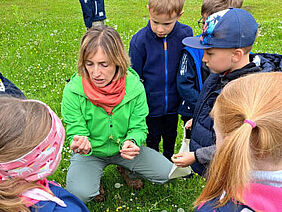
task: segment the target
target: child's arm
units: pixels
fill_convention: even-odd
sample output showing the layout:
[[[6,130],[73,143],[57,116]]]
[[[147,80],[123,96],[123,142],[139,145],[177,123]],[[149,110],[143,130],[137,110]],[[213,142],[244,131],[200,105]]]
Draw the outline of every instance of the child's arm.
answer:
[[[199,94],[200,91],[197,84],[197,76],[192,56],[187,51],[183,51],[182,57],[181,58],[178,72],[177,77],[177,88],[180,95],[185,101],[189,106],[192,113],[193,113]]]
[[[195,155],[196,161],[200,163],[201,164],[205,165],[209,163],[210,163],[213,158],[216,151],[216,146],[215,144],[207,147],[204,147],[200,148],[195,151]]]
[[[189,130],[193,129],[192,128],[192,125],[193,119],[189,119],[185,124],[185,128]]]
[[[199,163],[204,165],[209,163],[212,159],[215,153],[216,149],[216,145],[212,145],[212,146],[205,147],[197,149],[196,152],[184,152],[173,155],[172,159],[171,157],[173,163],[177,166],[182,167],[186,167],[192,164],[197,161]]]
[[[141,80],[143,80],[143,68],[145,59],[145,55],[144,50],[138,49],[135,43],[135,41],[134,36],[130,42],[129,50],[129,54],[131,61],[131,66],[138,74],[139,75]]]

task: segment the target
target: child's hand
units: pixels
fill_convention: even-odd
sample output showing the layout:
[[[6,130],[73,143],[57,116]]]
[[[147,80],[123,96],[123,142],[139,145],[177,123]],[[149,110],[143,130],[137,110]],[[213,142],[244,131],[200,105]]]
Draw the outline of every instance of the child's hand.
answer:
[[[140,148],[135,144],[131,141],[130,140],[126,140],[123,144],[122,147],[121,151],[120,149],[121,157],[123,157],[125,159],[132,160],[139,154]]]
[[[181,152],[183,153],[174,154],[171,159],[172,159],[173,163],[177,166],[182,167],[186,167],[192,164],[196,161],[194,154],[194,152]]]
[[[86,136],[82,136],[76,135],[73,137],[73,140],[71,144],[70,149],[73,150],[74,153],[84,154],[88,154],[91,148],[91,145]]]
[[[192,123],[193,119],[191,119],[187,121],[185,125],[185,128],[191,130],[192,126]]]

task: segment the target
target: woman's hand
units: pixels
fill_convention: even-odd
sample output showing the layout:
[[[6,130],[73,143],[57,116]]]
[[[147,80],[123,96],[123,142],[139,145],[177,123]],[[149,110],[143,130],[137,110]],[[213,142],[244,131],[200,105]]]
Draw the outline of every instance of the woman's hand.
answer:
[[[70,149],[73,150],[74,153],[84,154],[88,154],[91,148],[91,145],[86,136],[82,136],[76,135],[73,137],[73,140],[71,144]]]
[[[131,141],[130,140],[126,140],[123,144],[122,147],[121,151],[120,149],[121,157],[123,157],[125,159],[132,160],[136,157],[135,156],[139,155],[140,148],[135,144]]]
[[[196,161],[195,157],[194,152],[183,152],[181,153],[180,153],[173,155],[171,159],[172,159],[173,163],[177,166],[182,167],[186,167],[192,164]]]
[[[190,119],[186,122],[185,127],[185,128],[191,130],[192,126],[192,123],[193,119]]]

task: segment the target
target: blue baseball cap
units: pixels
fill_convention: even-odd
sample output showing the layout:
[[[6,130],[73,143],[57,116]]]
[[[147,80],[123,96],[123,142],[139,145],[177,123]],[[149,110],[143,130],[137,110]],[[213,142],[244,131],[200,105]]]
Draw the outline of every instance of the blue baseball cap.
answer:
[[[198,49],[221,48],[240,48],[250,46],[254,43],[256,36],[258,28],[258,24],[250,13],[242,9],[234,8],[227,9],[213,14],[207,18],[203,27],[203,34],[199,37],[188,37],[183,39],[182,43],[187,46]]]

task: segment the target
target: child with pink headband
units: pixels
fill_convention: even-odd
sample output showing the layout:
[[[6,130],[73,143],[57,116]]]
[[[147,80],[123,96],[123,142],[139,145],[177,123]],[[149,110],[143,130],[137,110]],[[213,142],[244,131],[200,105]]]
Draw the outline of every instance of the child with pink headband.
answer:
[[[53,182],[48,181],[46,178],[55,172],[60,162],[65,136],[65,131],[59,118],[47,105],[39,101],[33,100],[22,100],[9,97],[0,97],[0,149],[1,153],[0,158],[0,208],[6,211],[49,211],[88,211],[87,207],[76,197]]]

